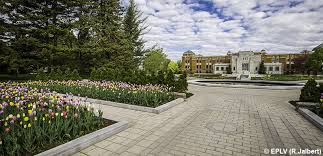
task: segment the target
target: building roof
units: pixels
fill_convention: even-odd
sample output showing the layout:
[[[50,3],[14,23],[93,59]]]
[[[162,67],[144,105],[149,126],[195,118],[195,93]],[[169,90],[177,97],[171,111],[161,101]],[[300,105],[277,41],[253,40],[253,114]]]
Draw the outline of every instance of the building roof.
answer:
[[[195,53],[194,52],[189,50],[189,51],[184,52],[183,54],[187,54],[186,55],[190,54],[195,55]]]

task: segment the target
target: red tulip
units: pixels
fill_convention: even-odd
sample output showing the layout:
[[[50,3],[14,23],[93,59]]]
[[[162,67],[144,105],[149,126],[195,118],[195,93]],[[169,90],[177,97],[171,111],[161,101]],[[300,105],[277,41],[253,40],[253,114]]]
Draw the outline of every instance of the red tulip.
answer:
[[[12,130],[9,128],[5,128],[5,132],[8,133]]]
[[[54,118],[55,118],[55,113],[53,112],[51,112],[51,117]]]

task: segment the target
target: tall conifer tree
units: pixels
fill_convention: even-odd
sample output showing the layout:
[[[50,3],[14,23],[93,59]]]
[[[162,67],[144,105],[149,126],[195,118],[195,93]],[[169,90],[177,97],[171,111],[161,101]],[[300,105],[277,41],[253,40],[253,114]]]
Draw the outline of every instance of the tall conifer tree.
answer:
[[[131,69],[134,67],[133,56],[131,50],[131,46],[125,35],[124,31],[122,29],[122,12],[119,0],[101,0],[98,5],[97,9],[96,23],[94,27],[95,35],[94,39],[97,47],[96,51],[99,53],[100,59],[98,62],[100,66],[105,66],[109,68],[117,68],[125,70]]]
[[[124,21],[123,20],[125,32],[127,36],[131,43],[131,47],[133,52],[136,65],[139,66],[143,58],[144,53],[147,53],[144,49],[144,43],[145,43],[141,36],[142,36],[144,32],[147,28],[144,24],[144,23],[147,18],[143,18],[142,16],[142,12],[139,11],[134,1],[135,0],[130,0],[130,2],[125,14]]]

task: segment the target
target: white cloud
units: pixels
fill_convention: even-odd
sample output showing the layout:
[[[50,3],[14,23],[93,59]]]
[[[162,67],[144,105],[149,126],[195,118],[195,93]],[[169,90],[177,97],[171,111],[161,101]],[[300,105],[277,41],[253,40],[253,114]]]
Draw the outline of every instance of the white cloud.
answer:
[[[199,7],[198,0],[190,0],[188,4],[181,0],[135,0],[140,10],[143,11],[145,16],[148,16],[147,24],[150,28],[150,32],[144,35],[144,39],[147,41],[146,46],[148,47],[156,44],[165,49],[170,59],[176,60],[181,58],[183,52],[190,49],[195,50],[204,55],[225,55],[227,51],[250,50],[258,50],[265,49],[272,53],[291,52],[298,52],[305,49],[311,49],[322,42],[323,30],[323,1],[317,0],[265,0],[204,0],[213,2],[213,9],[207,10],[195,10],[191,7]]]

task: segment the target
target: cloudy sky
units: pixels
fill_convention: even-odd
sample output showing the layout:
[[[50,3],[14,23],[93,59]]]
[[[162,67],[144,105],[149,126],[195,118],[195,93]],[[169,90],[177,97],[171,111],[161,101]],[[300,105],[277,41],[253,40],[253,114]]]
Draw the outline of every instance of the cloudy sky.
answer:
[[[157,44],[164,49],[170,59],[175,60],[179,60],[183,52],[190,50],[203,55],[225,55],[227,51],[236,52],[240,50],[251,50],[256,51],[264,49],[271,53],[280,53],[299,52],[305,49],[310,50],[323,42],[323,0],[135,0],[139,8],[148,18],[146,22],[150,30],[144,37],[147,47]]]

